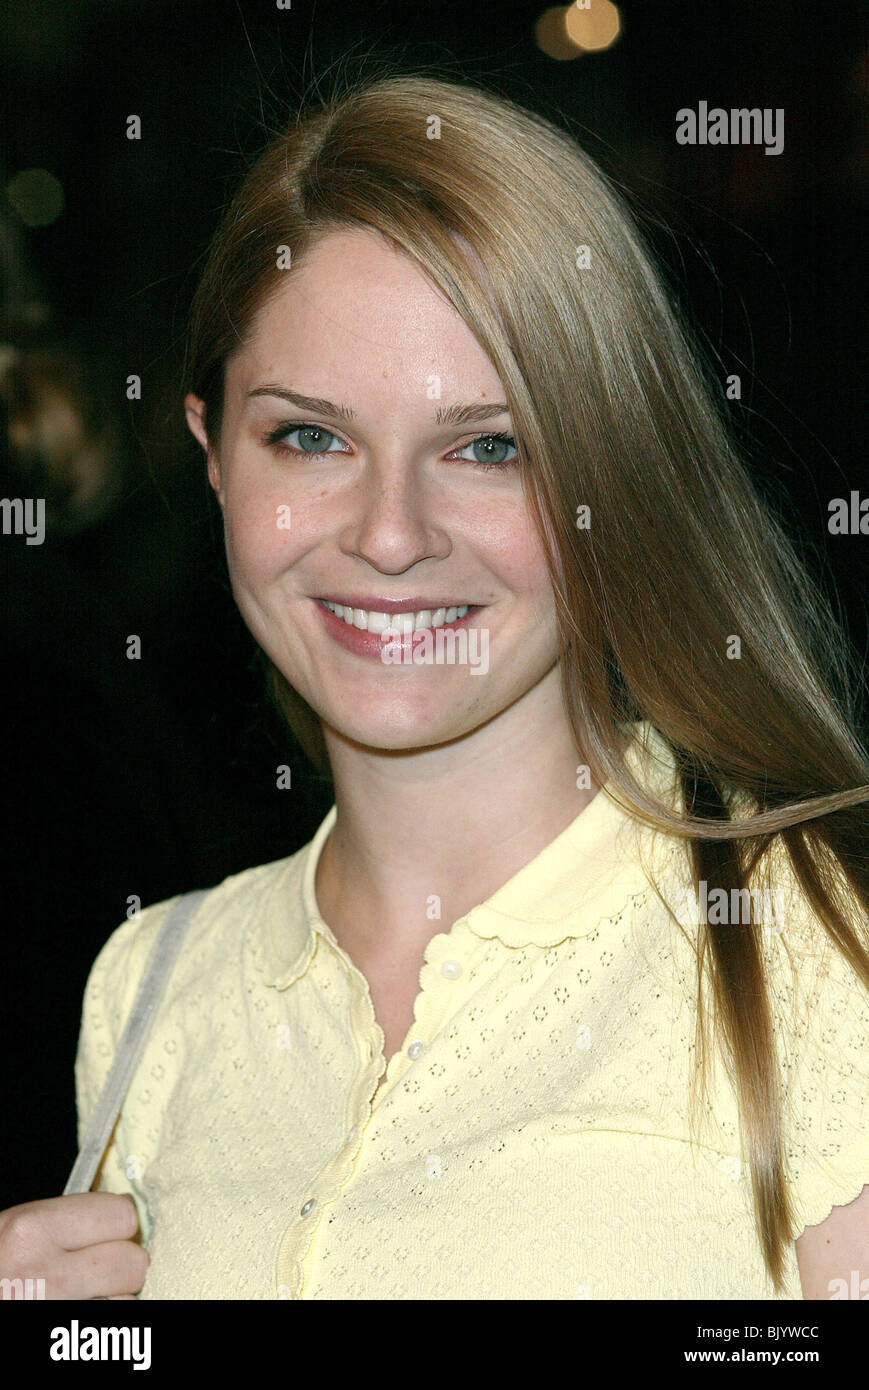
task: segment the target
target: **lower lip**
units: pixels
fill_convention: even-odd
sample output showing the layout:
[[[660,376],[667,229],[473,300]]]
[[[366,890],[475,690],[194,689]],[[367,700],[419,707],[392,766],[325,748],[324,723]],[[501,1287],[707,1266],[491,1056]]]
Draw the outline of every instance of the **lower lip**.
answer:
[[[336,615],[320,600],[313,600],[322,615],[327,632],[347,650],[360,656],[382,660],[381,654],[385,644],[381,634],[369,632],[347,623]],[[413,639],[421,632],[432,633],[443,630],[456,630],[468,625],[483,605],[471,606],[464,617],[436,628],[416,629],[412,632],[400,634],[402,656],[411,652]],[[398,639],[394,637],[389,640],[393,643]]]

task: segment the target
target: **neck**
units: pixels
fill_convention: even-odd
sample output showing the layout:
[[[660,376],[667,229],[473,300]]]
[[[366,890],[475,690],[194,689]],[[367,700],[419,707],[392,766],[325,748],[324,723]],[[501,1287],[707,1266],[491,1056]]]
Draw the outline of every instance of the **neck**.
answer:
[[[542,850],[577,817],[599,788],[577,789],[576,767],[584,761],[563,707],[557,666],[538,685],[488,724],[448,744],[396,753],[355,745],[327,727],[324,731],[335,785],[336,821],[321,854],[316,877],[316,894],[321,913],[348,952],[367,961],[418,957],[430,938],[489,896]]]

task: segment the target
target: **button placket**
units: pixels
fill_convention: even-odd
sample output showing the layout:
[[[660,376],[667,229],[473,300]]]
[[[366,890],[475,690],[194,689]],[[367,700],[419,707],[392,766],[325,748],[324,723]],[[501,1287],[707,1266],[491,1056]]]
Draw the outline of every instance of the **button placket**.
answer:
[[[437,934],[426,949],[424,964],[420,973],[420,985],[414,1005],[415,1016],[409,1042],[391,1057],[376,1089],[373,1108],[376,1109],[385,1102],[386,1096],[401,1079],[405,1069],[426,1052],[450,1011],[452,991],[447,988],[438,989],[432,976],[439,976],[443,982],[455,982],[463,976],[468,962],[453,954],[439,962],[438,958],[449,938],[449,946],[463,950],[467,943],[471,954],[482,945],[477,939],[466,942],[467,918],[458,918],[448,933]],[[363,992],[373,1013],[369,989],[363,976]]]
[[[425,1006],[417,1023],[424,1035],[413,1034],[405,1049],[396,1053],[390,1062],[403,1063],[395,1079],[399,1079],[404,1068],[424,1055],[432,1040],[427,1034],[435,1035],[443,1018],[449,1013],[453,994],[446,986],[446,982],[457,981],[464,975],[467,963],[454,954],[438,963],[436,958],[426,962],[432,972],[445,982],[440,990],[431,975],[419,991]],[[352,1007],[354,1030],[357,1034],[366,1032],[367,1014],[366,1001],[371,1010],[371,1023],[374,1019],[369,990],[363,976],[359,972],[361,988],[355,995]],[[361,1131],[357,1096],[348,1119],[355,1120],[345,1132],[344,1144],[332,1161],[340,1163],[342,1154],[347,1155],[347,1150],[353,1146]],[[310,1197],[300,1206],[297,1230],[313,1231],[310,1223],[318,1217],[320,1209],[317,1197]],[[306,1277],[305,1262],[312,1247],[309,1243],[298,1260],[298,1289],[293,1288],[290,1297],[301,1298]],[[360,1051],[363,1065],[373,1059],[375,1048],[369,1031]]]
[[[453,956],[444,960],[440,966],[440,973],[443,978],[450,981],[458,980],[463,972],[463,965],[461,961]],[[425,1052],[427,1044],[422,1038],[414,1038],[407,1048],[405,1054],[411,1061],[417,1060]]]
[[[348,1182],[352,1182],[353,1160],[350,1152],[364,1133],[364,1116],[358,1084],[350,1090],[343,1139],[338,1138],[330,1158],[319,1173],[311,1175],[314,1194],[306,1197],[297,1209],[297,1214],[284,1232],[277,1256],[276,1277],[277,1296],[297,1300],[303,1298],[318,1240],[323,1238],[318,1229],[327,1204],[342,1195]],[[354,979],[352,962],[344,957],[344,967],[351,967],[350,975],[352,984],[361,984],[362,988],[351,988],[351,1015],[353,1032],[357,1040],[363,1039],[356,1056],[364,1071],[376,1055],[377,1049],[371,1033],[365,1000],[366,982],[357,970],[358,980]]]
[[[448,958],[441,963],[440,972],[443,978],[453,981],[461,977],[463,970],[462,962],[455,958]],[[425,1052],[426,1044],[421,1038],[415,1038],[406,1049],[406,1056],[412,1060],[416,1060]]]

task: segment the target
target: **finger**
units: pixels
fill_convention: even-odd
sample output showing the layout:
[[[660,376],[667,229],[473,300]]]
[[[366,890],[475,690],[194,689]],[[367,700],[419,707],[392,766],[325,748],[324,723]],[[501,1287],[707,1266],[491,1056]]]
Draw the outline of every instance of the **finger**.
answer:
[[[130,1240],[139,1229],[138,1213],[131,1195],[102,1192],[90,1192],[43,1199],[9,1209],[3,1214],[9,1220],[14,1220],[17,1229],[25,1231],[32,1221],[34,1245],[47,1237],[62,1249],[70,1251],[105,1242]]]
[[[63,1288],[68,1292],[53,1296],[86,1299],[108,1299],[123,1295],[133,1296],[141,1290],[144,1284],[149,1263],[148,1253],[132,1241],[115,1241],[63,1253],[59,1264],[55,1286]]]

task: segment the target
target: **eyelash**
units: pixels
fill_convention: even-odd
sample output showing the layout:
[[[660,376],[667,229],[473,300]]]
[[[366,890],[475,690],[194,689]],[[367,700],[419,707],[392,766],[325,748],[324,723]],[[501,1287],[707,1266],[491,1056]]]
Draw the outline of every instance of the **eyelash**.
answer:
[[[297,449],[282,442],[286,435],[305,429],[323,430],[337,440],[338,436],[313,422],[285,422],[267,434],[262,441],[264,445],[277,451],[311,459],[320,459],[338,451],[327,450],[319,451],[309,451]],[[518,462],[518,456],[499,462],[482,462],[478,460],[457,460],[461,462],[467,462],[484,471],[504,471]],[[464,449],[482,440],[495,439],[516,447],[515,437],[504,431],[483,433],[458,448]]]

